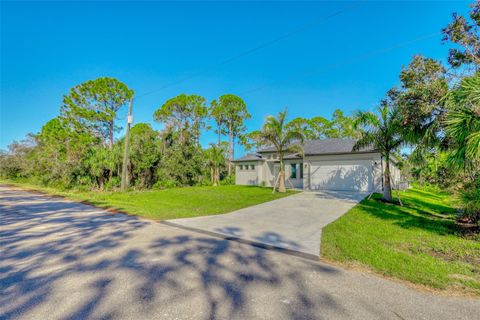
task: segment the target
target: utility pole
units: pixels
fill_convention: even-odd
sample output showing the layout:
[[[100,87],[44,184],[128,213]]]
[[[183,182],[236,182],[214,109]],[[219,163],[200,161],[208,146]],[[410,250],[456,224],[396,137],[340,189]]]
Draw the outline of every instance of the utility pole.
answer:
[[[133,94],[130,99],[127,120],[127,125],[125,137],[125,145],[123,161],[122,173],[121,184],[121,191],[123,192],[127,190],[128,186],[128,172],[127,165],[128,167],[129,147],[129,139],[130,127],[133,122],[132,110],[133,100]]]

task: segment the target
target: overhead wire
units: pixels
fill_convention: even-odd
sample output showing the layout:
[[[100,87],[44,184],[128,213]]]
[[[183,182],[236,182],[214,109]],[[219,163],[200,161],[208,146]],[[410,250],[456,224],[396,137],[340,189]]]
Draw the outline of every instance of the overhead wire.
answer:
[[[155,93],[197,77],[208,72],[213,69],[223,66],[268,47],[296,35],[322,23],[324,23],[350,10],[360,8],[359,3],[364,4],[364,1],[357,1],[320,19],[311,21],[296,29],[279,36],[254,47],[243,51],[235,55],[225,59],[204,69],[186,76],[178,80],[171,82],[151,91],[136,96],[136,98],[143,97]]]
[[[399,48],[407,46],[433,37],[440,34],[437,32],[417,37],[417,38],[406,41],[384,48],[372,51],[356,56],[349,58],[344,61],[327,66],[321,68],[313,71],[310,68],[308,72],[288,77],[278,81],[272,82],[268,84],[262,85],[255,88],[244,91],[239,94],[246,94],[255,92],[260,91],[269,87],[273,84],[281,83],[311,76],[319,74],[348,65],[375,57],[380,56],[384,54],[395,50]]]

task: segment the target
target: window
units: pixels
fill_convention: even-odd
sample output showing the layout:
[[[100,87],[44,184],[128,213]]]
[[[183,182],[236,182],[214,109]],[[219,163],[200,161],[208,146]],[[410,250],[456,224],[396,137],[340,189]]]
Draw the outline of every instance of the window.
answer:
[[[303,179],[303,164],[301,164],[299,165],[300,171],[300,177],[298,178]]]
[[[239,165],[239,170],[243,170],[243,166],[241,165]]]
[[[292,163],[291,166],[291,173],[290,178],[292,179],[296,179],[297,177],[297,168],[296,163]]]
[[[252,170],[255,170],[255,165],[250,165],[250,169]]]

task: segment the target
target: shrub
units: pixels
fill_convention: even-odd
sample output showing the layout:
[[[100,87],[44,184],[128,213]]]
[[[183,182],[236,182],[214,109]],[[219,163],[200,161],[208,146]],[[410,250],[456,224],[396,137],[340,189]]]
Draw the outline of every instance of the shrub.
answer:
[[[461,219],[473,223],[480,223],[480,181],[478,181],[474,184],[470,185],[466,185],[464,189],[459,192],[459,201],[463,209],[461,215]]]
[[[220,185],[234,185],[235,183],[235,175],[231,175],[224,178],[224,179],[220,181]]]
[[[153,188],[158,189],[166,189],[173,188],[179,186],[179,184],[177,181],[168,179],[163,179],[165,180],[160,180],[156,182],[153,186]]]
[[[111,191],[112,190],[117,189],[120,187],[121,183],[121,181],[119,177],[113,176],[115,177],[110,178],[105,184],[105,190]]]

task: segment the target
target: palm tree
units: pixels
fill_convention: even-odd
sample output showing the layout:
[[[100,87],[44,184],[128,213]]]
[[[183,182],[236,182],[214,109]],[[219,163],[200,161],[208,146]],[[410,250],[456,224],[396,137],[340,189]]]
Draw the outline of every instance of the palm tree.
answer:
[[[286,108],[283,112],[279,112],[276,118],[271,115],[267,117],[261,130],[253,132],[251,136],[259,146],[273,145],[276,151],[280,164],[278,180],[278,192],[286,192],[285,181],[284,156],[288,152],[302,152],[301,144],[303,143],[304,137],[301,131],[293,126],[289,126],[286,122],[287,111]],[[274,190],[275,192],[276,185],[274,185]]]
[[[353,149],[356,151],[366,147],[373,147],[379,151],[385,160],[383,199],[386,201],[392,202],[392,197],[390,175],[390,164],[392,152],[399,148],[403,142],[402,131],[402,127],[400,114],[395,97],[387,95],[387,98],[383,99],[380,105],[375,112],[366,112],[360,111],[355,114],[354,127],[360,130],[361,137],[356,142]]]
[[[480,122],[480,71],[473,76],[468,78],[464,78],[456,89],[452,90],[447,97],[447,102],[450,108],[446,115],[444,123],[445,127],[446,136],[450,143],[450,148],[449,163],[456,169],[462,170],[466,176],[458,195],[461,204],[463,208],[463,217],[468,219],[472,222],[480,221]]]
[[[211,179],[213,186],[218,186],[220,179],[220,169],[225,166],[225,148],[220,144],[214,144],[212,143],[210,148],[206,150],[205,155],[207,159],[208,166],[210,167]]]
[[[451,163],[458,167],[468,169],[469,166],[477,165],[480,158],[480,72],[477,72],[474,76],[463,79],[458,88],[451,91],[447,99],[450,109],[447,113],[445,121],[445,130],[447,135],[453,142],[453,149],[450,159]]]

